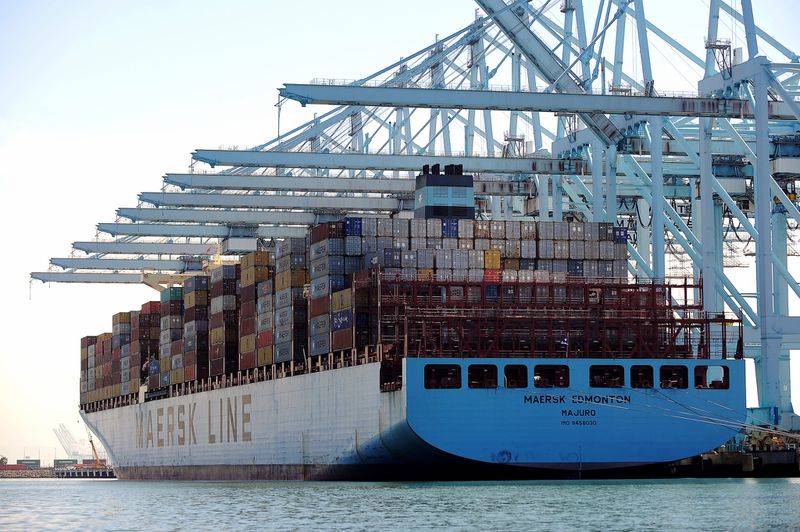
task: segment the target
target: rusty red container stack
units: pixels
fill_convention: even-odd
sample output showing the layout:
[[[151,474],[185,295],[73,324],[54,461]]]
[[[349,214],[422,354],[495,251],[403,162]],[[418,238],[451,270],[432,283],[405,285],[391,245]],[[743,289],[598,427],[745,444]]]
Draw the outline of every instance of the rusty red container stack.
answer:
[[[184,321],[183,354],[182,358],[178,360],[173,359],[172,370],[172,377],[183,382],[190,382],[207,378],[209,374],[209,350],[210,346],[209,329],[210,277],[205,275],[198,275],[186,279],[184,283]]]

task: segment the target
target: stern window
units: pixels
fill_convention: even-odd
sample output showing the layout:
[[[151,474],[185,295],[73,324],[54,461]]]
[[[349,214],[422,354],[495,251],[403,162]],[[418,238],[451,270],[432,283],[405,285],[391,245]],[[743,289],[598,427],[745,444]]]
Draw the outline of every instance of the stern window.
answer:
[[[569,387],[569,367],[566,365],[536,365],[534,368],[534,387],[539,388],[554,388],[552,387],[564,388]]]
[[[620,365],[594,365],[590,367],[590,387],[615,388],[619,388],[623,387],[625,382],[624,375],[624,367]]]
[[[505,381],[505,388],[527,388],[528,384],[528,375],[527,366],[523,365],[506,365],[504,369]]]
[[[652,366],[640,365],[632,365],[630,373],[630,382],[632,388],[653,388],[654,384],[654,372]]]
[[[729,389],[729,368],[725,366],[709,366],[701,365],[695,367],[694,371],[695,377],[695,388],[702,389]]]
[[[468,384],[469,388],[496,388],[498,380],[498,370],[496,365],[481,364],[479,365],[472,365],[468,366]]]
[[[688,370],[686,366],[662,366],[660,369],[660,384],[661,388],[672,389],[684,389],[688,387]]]
[[[424,383],[426,389],[457,389],[461,387],[461,367],[457,365],[430,364],[425,366],[424,375]]]

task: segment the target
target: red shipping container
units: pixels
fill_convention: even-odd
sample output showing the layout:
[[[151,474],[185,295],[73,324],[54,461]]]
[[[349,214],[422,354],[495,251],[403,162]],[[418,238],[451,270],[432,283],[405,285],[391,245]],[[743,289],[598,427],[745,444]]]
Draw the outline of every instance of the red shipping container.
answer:
[[[117,373],[119,372],[121,368],[121,364],[119,359],[115,360],[111,360],[111,371],[112,373],[116,372]]]
[[[249,302],[256,302],[256,294],[257,292],[255,284],[246,286],[242,286],[240,289],[240,299],[242,303]]]
[[[350,329],[344,329],[332,332],[332,337],[331,348],[335,351],[352,348],[353,344],[353,331],[350,327]]]
[[[493,270],[484,270],[484,282],[491,282],[493,283],[502,281],[502,270],[491,269]]]
[[[225,364],[225,360],[223,356],[223,358],[213,359],[210,360],[209,371],[210,376],[216,376],[224,374]]]
[[[118,349],[112,349],[111,354],[111,360],[119,360],[121,357],[121,349],[117,348]]]
[[[191,351],[185,351],[183,355],[184,357],[184,367],[195,365],[197,360],[197,353],[196,349]]]
[[[265,331],[258,333],[256,340],[256,347],[259,348],[267,347],[273,345],[273,330]]]
[[[194,365],[184,366],[184,377],[187,382],[193,381],[197,379],[197,367]]]
[[[171,355],[175,355],[178,354],[183,353],[183,341],[182,339],[180,340],[176,340],[171,343],[170,351]]]
[[[242,317],[240,324],[240,331],[239,329],[240,336],[245,336],[256,333],[255,332],[256,321],[255,317]]]
[[[241,370],[252,369],[256,367],[256,351],[241,354],[239,360],[239,366]]]
[[[158,375],[152,375],[148,377],[148,389],[152,390],[160,387],[160,376]]]
[[[310,317],[316,317],[330,312],[330,296],[324,296],[316,299],[311,299],[310,304]]]
[[[141,314],[160,314],[160,301],[151,301],[142,305],[141,310]]]
[[[256,314],[256,305],[255,301],[245,302],[243,301],[240,306],[240,317],[254,317]]]

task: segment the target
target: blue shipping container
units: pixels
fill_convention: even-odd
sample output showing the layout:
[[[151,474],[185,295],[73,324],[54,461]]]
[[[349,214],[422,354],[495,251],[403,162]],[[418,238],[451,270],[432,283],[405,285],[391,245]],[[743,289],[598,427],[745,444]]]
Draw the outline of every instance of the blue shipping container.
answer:
[[[154,376],[159,374],[160,370],[160,364],[158,360],[151,360],[149,364],[148,373],[149,376]]]
[[[345,220],[345,236],[362,236],[362,218],[358,217],[346,217]]]
[[[442,218],[442,238],[458,238],[458,219],[452,218]]]
[[[626,243],[628,240],[628,228],[624,227],[615,226],[613,229],[614,241],[620,243]]]
[[[349,308],[333,313],[332,318],[332,322],[333,330],[336,331],[344,329],[352,328],[353,320],[352,308]]]

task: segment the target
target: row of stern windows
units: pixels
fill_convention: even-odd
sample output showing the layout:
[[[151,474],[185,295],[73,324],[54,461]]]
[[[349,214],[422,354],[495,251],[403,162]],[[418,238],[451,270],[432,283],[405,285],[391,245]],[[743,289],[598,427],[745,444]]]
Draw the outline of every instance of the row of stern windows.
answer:
[[[686,389],[691,385],[698,389],[729,389],[729,368],[725,366],[699,365],[693,367],[693,382],[690,383],[690,371],[686,365],[664,365],[659,367],[657,373],[651,365],[631,365],[628,372],[623,365],[589,365],[588,386],[595,388],[639,388]],[[508,364],[502,367],[502,381],[498,380],[499,374],[498,366],[493,364],[472,364],[467,366],[466,386],[470,388],[528,388],[531,384],[535,388],[570,388],[570,366],[555,364],[539,364],[533,366],[533,378],[529,379],[529,366],[522,364]],[[424,383],[426,389],[457,389],[463,387],[462,366],[457,364],[427,364],[424,369]]]

